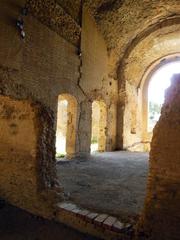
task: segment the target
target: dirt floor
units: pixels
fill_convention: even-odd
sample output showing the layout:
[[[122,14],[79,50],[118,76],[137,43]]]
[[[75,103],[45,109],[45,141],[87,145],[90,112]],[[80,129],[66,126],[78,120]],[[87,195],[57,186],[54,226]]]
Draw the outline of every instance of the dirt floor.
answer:
[[[64,161],[59,161],[57,164],[58,179],[64,187],[65,195],[70,200],[78,205],[94,211],[105,213],[116,216],[125,221],[129,221],[129,220],[137,217],[143,207],[146,190],[146,185],[148,169],[148,153],[128,152],[122,151],[120,152],[96,153],[85,159],[83,158],[76,158],[72,160]]]
[[[78,232],[70,228],[58,223],[51,221],[46,220],[39,217],[34,216],[24,211],[12,206],[6,204],[6,205],[0,203],[0,240],[97,240],[96,238],[85,235]]]

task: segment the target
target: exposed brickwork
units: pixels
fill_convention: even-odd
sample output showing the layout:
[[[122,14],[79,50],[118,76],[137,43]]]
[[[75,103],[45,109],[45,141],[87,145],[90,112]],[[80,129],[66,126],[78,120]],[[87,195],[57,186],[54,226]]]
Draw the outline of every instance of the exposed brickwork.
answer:
[[[74,19],[64,11],[64,9],[53,0],[48,1],[34,0],[30,0],[28,5],[30,10],[33,15],[37,17],[40,21],[46,25],[73,44],[77,46],[79,45],[81,28],[80,27]]]
[[[104,214],[95,213],[85,209],[80,208],[74,204],[70,203],[62,202],[64,203],[59,203],[57,206],[57,210],[56,217],[58,221],[60,221],[64,222],[74,228],[77,228],[84,232],[109,240],[110,239],[120,239],[129,240],[132,238],[133,234],[133,226],[129,224],[120,222],[117,218]]]

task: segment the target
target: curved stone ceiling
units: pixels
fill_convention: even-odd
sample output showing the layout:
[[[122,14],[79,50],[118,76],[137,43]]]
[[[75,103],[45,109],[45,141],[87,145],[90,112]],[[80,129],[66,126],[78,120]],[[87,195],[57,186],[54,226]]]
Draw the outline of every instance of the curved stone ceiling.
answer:
[[[104,1],[98,1],[86,0],[86,4],[90,9],[94,16],[108,44],[108,49],[122,49],[123,45],[125,45],[140,31],[141,31],[150,25],[164,18],[173,14],[180,14],[180,4],[179,0],[143,0],[120,0],[112,1],[114,0]]]
[[[173,26],[169,26],[162,29],[157,30],[141,41],[133,49],[126,60],[124,61],[124,65],[121,66],[121,75],[120,77],[122,81],[124,80],[129,82],[137,87],[139,86],[145,73],[149,67],[150,66],[156,61],[159,59],[163,58],[165,56],[175,54],[180,54],[180,25],[175,25]]]
[[[85,5],[90,9],[92,13],[95,18],[99,28],[103,35],[106,41],[110,56],[110,72],[116,79],[116,72],[119,62],[123,57],[126,51],[127,46],[132,44],[131,43],[139,34],[152,26],[164,21],[168,18],[171,18],[180,14],[180,4],[179,0],[135,0],[98,0],[94,1],[90,0],[87,0]]]

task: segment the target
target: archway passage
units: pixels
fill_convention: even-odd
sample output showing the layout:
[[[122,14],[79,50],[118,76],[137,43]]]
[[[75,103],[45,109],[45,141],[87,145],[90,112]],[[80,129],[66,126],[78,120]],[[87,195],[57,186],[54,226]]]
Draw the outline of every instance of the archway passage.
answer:
[[[147,131],[151,133],[155,125],[159,119],[161,112],[161,108],[164,102],[165,94],[166,89],[170,86],[171,83],[170,80],[173,74],[178,73],[180,73],[180,61],[173,61],[173,62],[165,64],[165,65],[161,67],[156,71],[155,71],[150,80],[148,88],[148,124]]]
[[[105,103],[102,101],[93,101],[92,106],[92,126],[91,145],[91,152],[99,151],[100,152],[104,152],[106,148],[106,132],[107,116],[107,112]]]
[[[77,107],[77,103],[76,98],[68,94],[61,94],[63,95],[59,95],[58,100],[57,118],[56,139],[56,156],[57,158],[61,158],[65,156],[70,157],[74,155],[76,151],[76,127]]]

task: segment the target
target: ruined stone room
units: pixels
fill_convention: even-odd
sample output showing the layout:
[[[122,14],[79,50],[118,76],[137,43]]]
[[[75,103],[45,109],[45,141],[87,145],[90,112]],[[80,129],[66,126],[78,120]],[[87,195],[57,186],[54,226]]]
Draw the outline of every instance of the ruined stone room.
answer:
[[[180,0],[0,0],[0,7],[0,212],[0,240],[180,240]]]

